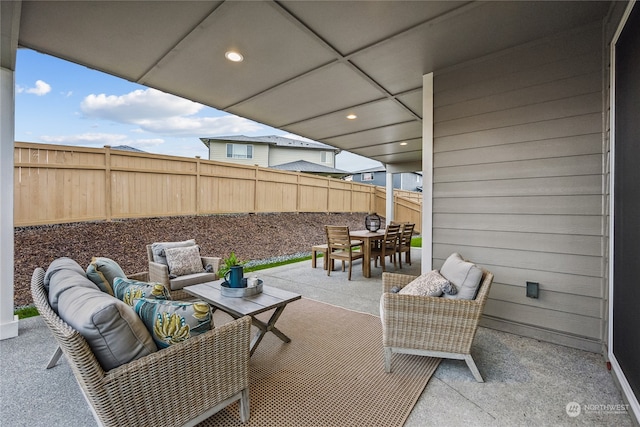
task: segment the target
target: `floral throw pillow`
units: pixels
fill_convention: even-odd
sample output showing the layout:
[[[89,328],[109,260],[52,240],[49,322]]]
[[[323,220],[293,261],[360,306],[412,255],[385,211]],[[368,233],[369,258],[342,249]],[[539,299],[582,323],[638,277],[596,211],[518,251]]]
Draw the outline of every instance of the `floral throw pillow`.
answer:
[[[165,348],[184,341],[191,337],[207,332],[213,328],[213,323],[209,304],[202,301],[173,301],[143,298],[134,300],[134,310],[142,320],[158,348]]]
[[[456,293],[455,286],[451,284],[448,280],[441,276],[437,270],[433,270],[418,277],[404,287],[399,292],[399,294],[403,294],[438,297],[444,293],[442,292],[451,293]]]
[[[169,248],[165,250],[169,271],[170,274],[174,276],[182,276],[197,273],[204,272],[204,267],[203,267],[198,246],[190,246],[188,247],[183,247]]]
[[[113,286],[114,296],[130,306],[133,306],[134,300],[142,298],[158,299],[167,300],[171,300],[170,292],[165,286],[160,283],[151,283],[139,281],[131,279],[118,277],[114,279]]]

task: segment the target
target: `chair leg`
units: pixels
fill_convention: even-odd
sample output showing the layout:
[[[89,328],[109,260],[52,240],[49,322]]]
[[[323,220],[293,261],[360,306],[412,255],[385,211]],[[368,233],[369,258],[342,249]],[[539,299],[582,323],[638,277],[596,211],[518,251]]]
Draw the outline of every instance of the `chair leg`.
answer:
[[[391,369],[392,349],[389,347],[385,347],[384,350],[384,364],[385,372],[387,373],[391,373]]]
[[[468,366],[477,382],[484,382],[484,381],[472,357],[469,353],[468,355],[465,355],[465,360]]]
[[[54,367],[55,366],[62,355],[62,351],[60,347],[58,347],[55,352],[50,359],[46,367],[46,369],[50,369]]]
[[[351,278],[352,270],[352,266],[353,260],[350,260],[349,262],[348,275],[348,279],[350,282]]]
[[[399,268],[402,269],[401,252],[397,252],[396,254],[398,258]]]
[[[239,407],[241,422],[244,423],[248,421],[250,417],[250,410],[249,389],[247,388],[243,390],[242,389],[240,403]]]

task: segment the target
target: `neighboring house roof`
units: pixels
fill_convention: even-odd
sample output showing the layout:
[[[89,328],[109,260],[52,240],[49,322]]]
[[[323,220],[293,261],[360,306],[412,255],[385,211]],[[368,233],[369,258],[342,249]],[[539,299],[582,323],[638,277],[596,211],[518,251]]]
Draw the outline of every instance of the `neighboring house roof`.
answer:
[[[362,173],[373,172],[386,172],[386,168],[383,166],[377,166],[372,168],[356,171],[352,173],[353,175]],[[412,172],[407,172],[409,173],[413,173],[418,175],[422,175],[422,171],[414,171]]]
[[[307,141],[292,139],[274,135],[267,136],[251,137],[240,135],[235,135],[231,136],[225,136],[205,138],[200,138],[203,143],[208,147],[210,142],[221,142],[226,141],[252,143],[261,143],[284,147],[326,150],[330,150],[338,154],[341,150],[323,143],[312,141]]]
[[[353,172],[353,174],[365,173],[370,172],[385,172],[386,170],[387,169],[383,166],[382,165],[378,166]]]
[[[120,145],[118,146],[114,146],[110,148],[112,149],[136,152],[145,153],[145,151],[126,145]]]
[[[273,166],[271,168],[275,169],[299,172],[309,173],[337,175],[342,176],[349,175],[350,172],[321,165],[303,160],[299,160],[297,161],[291,162]]]

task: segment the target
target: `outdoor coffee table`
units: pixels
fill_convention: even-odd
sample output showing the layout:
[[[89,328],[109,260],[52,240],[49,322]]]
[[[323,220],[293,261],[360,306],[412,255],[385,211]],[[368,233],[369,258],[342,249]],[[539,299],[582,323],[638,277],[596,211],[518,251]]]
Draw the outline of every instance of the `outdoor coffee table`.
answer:
[[[211,304],[237,319],[246,315],[251,316],[252,324],[259,328],[250,345],[250,355],[252,355],[266,333],[270,331],[287,343],[292,340],[274,326],[288,303],[300,299],[302,295],[263,285],[262,293],[244,297],[229,297],[221,295],[221,280],[189,286],[182,289],[186,292]],[[254,316],[272,309],[276,309],[266,323]]]

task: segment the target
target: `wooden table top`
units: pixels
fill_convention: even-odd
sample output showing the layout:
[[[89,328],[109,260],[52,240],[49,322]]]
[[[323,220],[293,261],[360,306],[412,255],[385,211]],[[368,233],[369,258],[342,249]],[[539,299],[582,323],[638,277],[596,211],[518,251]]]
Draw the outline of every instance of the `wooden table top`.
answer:
[[[385,232],[384,228],[374,232],[367,230],[362,230],[350,231],[350,236],[352,237],[367,238],[371,238],[384,237]]]
[[[241,317],[247,315],[252,316],[287,304],[301,298],[301,295],[269,286],[263,285],[263,292],[254,295],[243,297],[229,297],[221,295],[220,287],[223,280],[219,280],[185,287],[184,291],[194,296],[202,299],[220,309],[236,317]]]

